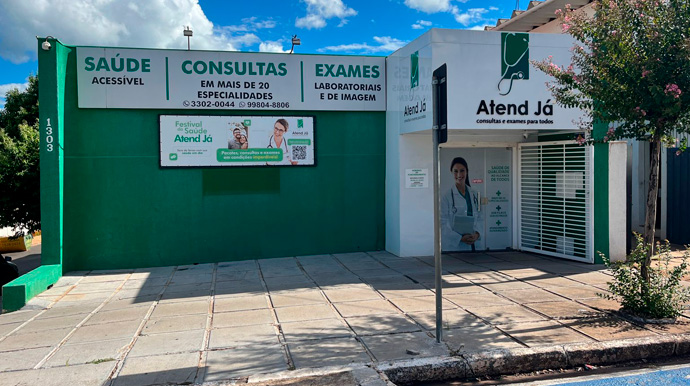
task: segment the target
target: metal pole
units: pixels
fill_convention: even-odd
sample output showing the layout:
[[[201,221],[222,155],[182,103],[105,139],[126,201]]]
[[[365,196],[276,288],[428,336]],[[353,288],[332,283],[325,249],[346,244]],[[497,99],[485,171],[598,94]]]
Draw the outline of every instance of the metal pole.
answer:
[[[434,205],[434,250],[435,272],[436,318],[436,340],[439,344],[442,340],[442,269],[440,223],[440,199],[439,184],[440,178],[439,158],[438,117],[438,107],[440,92],[438,78],[433,78],[433,120],[434,124],[432,132],[433,142],[433,183]]]
[[[188,37],[188,50],[190,50],[190,36],[186,36]]]

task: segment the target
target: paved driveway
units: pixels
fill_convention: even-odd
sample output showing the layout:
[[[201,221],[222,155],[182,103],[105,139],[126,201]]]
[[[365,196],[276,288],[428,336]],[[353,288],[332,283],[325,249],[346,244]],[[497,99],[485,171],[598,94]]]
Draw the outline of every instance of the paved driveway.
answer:
[[[412,358],[445,356],[486,349],[551,346],[576,342],[591,342],[689,332],[690,328],[685,319],[666,327],[637,326],[613,315],[619,304],[597,297],[596,292],[604,292],[610,276],[602,267],[518,252],[505,252],[449,255],[444,257],[443,345],[435,342],[435,306],[433,257],[399,258],[383,251],[114,271],[75,272],[64,276],[54,287],[34,299],[22,310],[0,316],[0,372],[0,384],[100,384],[105,381],[116,385],[221,381],[302,369],[398,361]]]

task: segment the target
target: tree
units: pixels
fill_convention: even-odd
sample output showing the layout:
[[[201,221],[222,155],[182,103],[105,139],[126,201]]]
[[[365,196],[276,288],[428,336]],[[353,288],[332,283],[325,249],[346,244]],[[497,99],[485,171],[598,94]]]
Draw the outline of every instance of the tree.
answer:
[[[687,143],[673,138],[676,133],[689,133],[690,119],[690,0],[598,0],[594,2],[595,15],[591,16],[572,10],[569,5],[555,13],[561,18],[563,31],[573,36],[578,42],[573,48],[572,64],[565,68],[553,64],[549,59],[534,64],[555,79],[549,86],[556,101],[565,107],[576,107],[585,111],[586,116],[580,127],[590,133],[593,123],[610,123],[607,133],[598,137],[578,138],[579,142],[609,141],[616,138],[629,138],[649,142],[651,146],[650,172],[646,206],[646,217],[643,241],[648,247],[647,256],[641,269],[643,278],[649,283],[649,268],[654,250],[654,236],[660,153],[662,144],[673,145],[685,150]]]
[[[6,103],[4,108],[0,113],[0,227],[12,227],[15,231],[15,236],[20,236],[26,231],[30,233],[40,229],[40,185],[39,162],[38,82],[38,78],[30,75],[28,88],[24,91],[14,89],[6,93]]]
[[[32,126],[37,122],[39,117],[38,100],[38,77],[30,75],[28,81],[28,86],[26,90],[20,91],[17,89],[13,89],[7,92],[5,105],[3,110],[0,110],[0,128],[4,129],[12,138],[19,138],[19,125],[25,122]]]

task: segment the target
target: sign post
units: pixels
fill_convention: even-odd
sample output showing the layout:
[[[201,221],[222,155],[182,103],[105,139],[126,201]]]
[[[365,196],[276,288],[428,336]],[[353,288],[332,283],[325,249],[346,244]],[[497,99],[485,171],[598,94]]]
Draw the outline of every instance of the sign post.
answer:
[[[447,90],[446,65],[444,64],[433,72],[432,82],[433,92],[433,179],[434,205],[434,250],[435,272],[436,316],[436,339],[439,344],[442,340],[442,269],[441,246],[440,217],[440,190],[439,186],[440,180],[439,151],[439,144],[447,142]]]

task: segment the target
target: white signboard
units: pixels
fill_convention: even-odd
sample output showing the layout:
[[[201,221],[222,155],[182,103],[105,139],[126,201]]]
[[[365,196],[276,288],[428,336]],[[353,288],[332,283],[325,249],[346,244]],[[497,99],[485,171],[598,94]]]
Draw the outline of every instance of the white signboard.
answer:
[[[248,110],[330,110],[385,111],[385,57],[370,57],[221,52],[155,50],[77,47],[78,102],[80,108],[150,108]]]
[[[433,118],[432,75],[433,71],[432,64],[432,46],[428,45],[417,48],[420,42],[413,42],[410,46],[416,51],[401,58],[391,57],[388,62],[397,64],[396,70],[389,74],[389,79],[393,79],[394,84],[393,91],[388,94],[397,101],[401,125],[401,132],[405,133],[431,129]]]
[[[556,65],[566,70],[571,61],[571,51],[574,41],[569,35],[457,30],[433,30],[397,52],[389,60],[389,99],[398,102],[394,107],[401,123],[401,133],[429,130],[432,124],[431,101],[432,72],[441,65],[447,64],[448,100],[448,129],[517,129],[522,130],[545,129],[573,129],[582,113],[579,109],[565,108],[556,104],[545,83],[551,79],[529,61],[550,59]]]
[[[406,169],[405,176],[406,174],[406,188],[428,188],[428,181],[429,183],[428,175],[428,171],[427,167],[422,169]]]
[[[315,165],[314,138],[314,117],[300,116],[197,116],[161,115],[160,120],[160,164],[164,167],[244,166],[303,165]]]

